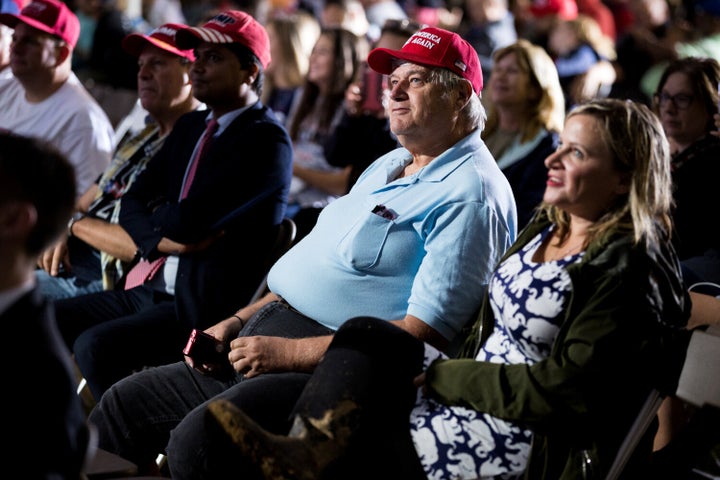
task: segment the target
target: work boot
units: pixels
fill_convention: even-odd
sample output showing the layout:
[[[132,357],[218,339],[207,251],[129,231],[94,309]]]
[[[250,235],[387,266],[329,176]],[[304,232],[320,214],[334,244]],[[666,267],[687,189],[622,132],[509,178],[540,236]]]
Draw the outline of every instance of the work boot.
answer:
[[[273,434],[265,430],[228,400],[217,399],[209,404],[208,408],[214,418],[241,451],[244,457],[253,463],[259,469],[266,480],[318,480],[334,477],[329,472],[337,467],[336,463],[343,455],[359,419],[359,408],[353,401],[343,400],[333,409],[326,410],[322,418],[313,418],[296,415],[290,433],[286,436]]]

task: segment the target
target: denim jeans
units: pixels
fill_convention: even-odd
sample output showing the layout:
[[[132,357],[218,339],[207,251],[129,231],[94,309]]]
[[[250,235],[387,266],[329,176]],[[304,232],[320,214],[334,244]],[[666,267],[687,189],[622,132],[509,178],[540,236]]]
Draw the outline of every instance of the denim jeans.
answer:
[[[237,456],[232,450],[224,435],[212,421],[206,421],[206,403],[213,398],[224,398],[233,402],[262,425],[272,431],[286,433],[290,426],[290,413],[310,375],[292,372],[261,375],[247,380],[238,373],[229,379],[218,379],[199,373],[182,362],[143,370],[116,383],[106,392],[88,418],[97,427],[99,447],[116,453],[141,466],[150,464],[159,453],[166,453],[173,479],[234,478],[232,472]],[[333,331],[298,313],[279,302],[272,302],[256,313],[240,332],[240,336],[265,335],[293,338],[330,335]]]
[[[41,269],[36,269],[36,277],[39,290],[48,298],[55,300],[79,296],[85,294],[98,292],[103,290],[102,279],[97,279],[86,283],[75,276],[53,276]]]
[[[101,268],[101,253],[75,237],[70,237],[67,244],[72,270],[66,270],[61,264],[59,275],[53,276],[41,269],[36,269],[36,275],[39,291],[47,297],[54,300],[74,297],[85,294],[103,291]]]

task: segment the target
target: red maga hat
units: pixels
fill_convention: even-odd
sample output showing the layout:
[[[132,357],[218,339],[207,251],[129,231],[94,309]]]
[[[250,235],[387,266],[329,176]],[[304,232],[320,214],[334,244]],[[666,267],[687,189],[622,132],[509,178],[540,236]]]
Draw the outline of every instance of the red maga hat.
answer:
[[[549,15],[556,15],[565,20],[572,20],[578,17],[578,8],[575,0],[533,0],[530,7],[531,14],[536,17],[543,17]]]
[[[219,14],[208,21],[200,27],[192,27],[186,26],[179,30],[176,37],[177,46],[183,49],[194,48],[202,42],[221,44],[237,43],[245,46],[256,55],[265,69],[270,62],[271,58],[268,34],[264,27],[250,15],[242,11],[230,10]]]
[[[178,49],[175,38],[177,32],[187,25],[168,23],[158,27],[147,34],[133,33],[126,36],[122,41],[122,47],[128,53],[134,56],[139,56],[143,48],[147,45],[152,45],[168,52],[192,61],[196,60],[192,49]]]
[[[483,78],[479,59],[476,51],[470,44],[456,33],[434,27],[427,27],[413,34],[400,50],[394,50],[383,48],[372,49],[368,57],[368,63],[373,70],[386,75],[390,74],[394,69],[393,63],[398,60],[402,60],[425,66],[440,67],[449,70],[470,81],[475,92],[479,93],[483,86]]]
[[[73,49],[76,45],[80,32],[80,22],[74,13],[70,10],[66,4],[58,0],[34,0],[23,8],[19,14],[4,13],[0,14],[0,22],[14,29],[17,24],[21,22],[33,28],[53,35],[63,40]]]

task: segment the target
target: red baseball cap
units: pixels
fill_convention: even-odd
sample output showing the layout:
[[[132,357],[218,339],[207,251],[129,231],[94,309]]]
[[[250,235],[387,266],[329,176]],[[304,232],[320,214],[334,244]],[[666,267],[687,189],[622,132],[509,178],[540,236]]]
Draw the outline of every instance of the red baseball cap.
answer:
[[[76,45],[80,32],[80,22],[74,13],[70,10],[66,4],[58,0],[34,0],[23,8],[19,14],[4,13],[0,14],[0,22],[12,28],[14,28],[20,22],[38,30],[51,34],[63,40],[73,49]]]
[[[181,50],[177,47],[175,39],[176,33],[181,29],[187,26],[180,24],[167,23],[158,27],[147,34],[133,33],[126,36],[122,41],[122,46],[125,51],[131,55],[135,56],[139,56],[143,48],[149,44],[168,52],[189,60],[194,61],[195,57],[192,49]]]
[[[558,15],[561,19],[568,20],[574,20],[578,15],[578,8],[575,0],[533,0],[530,7],[531,14],[536,17],[543,17],[549,15]]]
[[[476,51],[470,44],[456,33],[436,27],[426,27],[413,34],[400,50],[394,50],[383,48],[372,49],[368,57],[368,63],[373,70],[386,75],[391,74],[394,69],[393,62],[397,60],[404,60],[421,65],[445,68],[470,81],[475,92],[479,93],[483,86],[483,78],[479,59]]]
[[[271,60],[269,38],[266,29],[250,15],[244,12],[235,10],[230,10],[221,13],[211,19],[200,27],[193,27],[185,26],[177,32],[176,39],[177,46],[182,49],[192,49],[202,42],[221,44],[236,43],[245,46],[257,56],[265,69]]]

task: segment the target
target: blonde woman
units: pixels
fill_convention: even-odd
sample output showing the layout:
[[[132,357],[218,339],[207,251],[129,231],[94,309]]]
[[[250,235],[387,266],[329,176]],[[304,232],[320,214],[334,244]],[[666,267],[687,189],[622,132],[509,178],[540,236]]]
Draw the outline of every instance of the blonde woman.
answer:
[[[273,110],[282,122],[286,123],[287,117],[294,104],[298,99],[309,67],[309,59],[314,45],[320,34],[320,22],[310,14],[300,11],[289,14],[276,14],[268,23],[266,27],[270,41],[271,56],[272,60],[265,73],[265,82],[262,98],[263,103]]]
[[[543,160],[556,149],[565,113],[565,104],[555,65],[544,49],[526,40],[522,39],[494,53],[494,65],[487,89],[488,103],[488,122],[482,136],[501,169],[510,182],[518,208],[518,227],[522,228],[529,221],[541,199],[545,188],[546,172]]]

